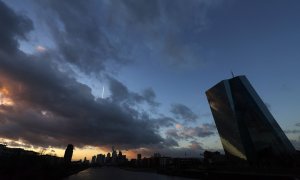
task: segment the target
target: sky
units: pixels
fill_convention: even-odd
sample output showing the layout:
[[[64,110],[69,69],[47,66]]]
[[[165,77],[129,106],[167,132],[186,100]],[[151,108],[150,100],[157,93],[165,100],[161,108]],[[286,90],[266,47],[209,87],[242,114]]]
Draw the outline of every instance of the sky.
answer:
[[[147,157],[156,152],[170,156],[190,156],[197,157],[205,150],[215,150],[222,151],[222,145],[204,92],[222,80],[231,78],[231,71],[236,75],[246,75],[281,127],[296,148],[300,149],[299,91],[300,63],[300,2],[296,0],[249,0],[245,1],[229,0],[121,0],[117,1],[103,0],[63,0],[1,0],[0,6],[0,141],[12,147],[19,147],[62,156],[67,145],[71,143],[75,146],[74,159],[91,158],[92,155],[109,152],[112,146],[131,157],[135,157],[137,152]]]

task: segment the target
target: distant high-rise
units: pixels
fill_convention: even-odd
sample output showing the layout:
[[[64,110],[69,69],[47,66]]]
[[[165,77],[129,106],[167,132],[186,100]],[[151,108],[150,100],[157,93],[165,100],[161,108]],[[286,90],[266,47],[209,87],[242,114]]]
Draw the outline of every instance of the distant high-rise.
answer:
[[[280,161],[286,159],[290,159],[295,154],[295,149],[273,117],[264,103],[260,98],[245,76],[238,76],[227,80],[223,80],[207,91],[206,93],[208,100],[221,140],[226,156],[232,159],[236,159],[245,160],[249,162],[258,162],[262,160],[269,159]]]
[[[107,155],[105,159],[105,163],[111,163],[111,153],[107,153]]]
[[[141,160],[142,156],[141,154],[137,154],[137,160]]]
[[[104,165],[105,159],[105,155],[103,154],[98,154],[96,160],[97,163],[102,165],[103,163]]]
[[[65,152],[64,156],[64,160],[66,163],[70,163],[72,158],[74,146],[71,144],[69,144],[66,149]]]
[[[107,158],[111,158],[111,153],[107,153]]]
[[[96,163],[96,159],[97,157],[96,156],[92,156],[92,158],[91,163],[94,164]]]
[[[160,158],[161,157],[160,153],[156,152],[157,153],[154,153],[153,157],[156,158]]]
[[[112,150],[112,163],[116,163],[117,157],[117,152],[114,147],[113,145]]]

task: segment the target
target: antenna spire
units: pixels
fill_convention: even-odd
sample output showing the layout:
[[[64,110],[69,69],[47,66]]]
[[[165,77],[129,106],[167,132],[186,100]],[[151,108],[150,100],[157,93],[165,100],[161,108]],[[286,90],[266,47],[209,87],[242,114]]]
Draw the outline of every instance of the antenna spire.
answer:
[[[236,77],[235,76],[232,70],[231,71],[232,78]]]

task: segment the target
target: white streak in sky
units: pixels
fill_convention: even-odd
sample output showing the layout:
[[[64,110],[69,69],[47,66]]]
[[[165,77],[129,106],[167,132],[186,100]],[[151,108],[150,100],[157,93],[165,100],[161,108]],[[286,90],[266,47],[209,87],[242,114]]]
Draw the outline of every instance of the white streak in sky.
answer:
[[[103,85],[102,94],[102,100],[104,97],[104,87]]]

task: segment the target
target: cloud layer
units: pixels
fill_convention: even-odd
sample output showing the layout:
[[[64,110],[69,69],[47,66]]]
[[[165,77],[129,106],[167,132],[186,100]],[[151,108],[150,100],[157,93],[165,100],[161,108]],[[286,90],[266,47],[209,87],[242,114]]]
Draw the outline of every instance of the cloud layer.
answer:
[[[34,33],[39,30],[28,17],[18,14],[0,0],[0,88],[1,98],[11,102],[10,104],[0,103],[0,137],[19,141],[37,146],[46,147],[50,146],[63,147],[67,144],[72,143],[80,147],[87,145],[96,146],[107,146],[116,145],[123,148],[137,148],[144,147],[150,152],[160,149],[165,152],[181,154],[189,148],[197,151],[201,148],[201,144],[197,143],[194,137],[206,137],[214,134],[214,128],[207,124],[196,127],[183,127],[173,132],[167,131],[165,139],[159,130],[163,128],[171,128],[180,121],[195,122],[199,117],[189,108],[182,104],[173,104],[170,111],[175,117],[158,114],[152,116],[144,106],[156,110],[160,104],[153,89],[149,87],[140,92],[133,92],[124,84],[115,78],[110,68],[114,66],[121,66],[137,60],[142,57],[139,52],[144,50],[143,55],[155,53],[160,53],[166,62],[175,65],[198,60],[198,45],[190,38],[198,33],[207,26],[206,18],[206,10],[212,6],[212,1],[191,1],[188,5],[190,9],[198,9],[199,14],[195,14],[190,11],[186,11],[181,1],[154,1],[143,0],[139,1],[125,0],[118,3],[111,1],[91,1],[87,3],[83,1],[56,1],[45,0],[36,2],[43,11],[39,16],[50,32],[54,47],[37,46],[38,53],[27,54],[19,49],[19,42],[28,40],[27,36],[30,32]],[[78,81],[75,75],[77,71],[86,75],[95,75],[106,80],[110,91],[110,95],[107,99],[95,98],[90,87]],[[183,148],[179,147],[178,140],[190,140],[190,147]],[[186,31],[190,31],[190,37],[181,37]],[[182,42],[187,38],[191,44]]]
[[[69,1],[61,1],[43,0],[38,2],[43,10],[39,12],[39,15],[48,26],[54,42],[62,58],[69,63],[75,65],[86,73],[98,73],[106,70],[114,66],[124,65],[134,61],[152,60],[154,54],[160,54],[161,58],[158,61],[174,66],[189,66],[203,62],[201,53],[202,49],[198,37],[200,32],[209,27],[209,22],[207,18],[207,11],[219,4],[219,0],[190,0],[188,4],[180,0],[168,0],[164,1],[154,0],[141,0],[137,1],[131,0],[122,0],[117,2],[111,1],[90,1],[87,3],[79,0]]]
[[[186,106],[182,104],[173,104],[170,111],[178,118],[180,118],[186,121],[194,121],[198,119],[198,117],[191,109]]]
[[[22,141],[41,146],[60,146],[69,143],[73,143],[79,145],[109,145],[115,143],[124,146],[134,147],[146,144],[157,144],[164,140],[157,134],[156,130],[152,124],[133,115],[131,111],[130,107],[125,108],[118,103],[114,103],[104,99],[95,99],[91,93],[91,89],[87,86],[78,82],[67,73],[59,70],[59,65],[56,64],[52,54],[46,53],[42,55],[28,55],[18,50],[18,45],[17,38],[24,38],[27,32],[32,29],[32,22],[27,18],[17,15],[3,3],[1,1],[1,17],[4,17],[13,25],[9,26],[2,26],[1,31],[10,33],[1,33],[1,39],[6,39],[6,41],[1,41],[0,47],[7,47],[0,50],[0,77],[1,86],[8,90],[9,94],[6,95],[14,102],[13,106],[1,105],[0,117],[1,123],[1,136],[7,138],[16,140],[21,139]],[[155,95],[152,89],[146,89],[143,95],[135,94],[132,97],[134,101],[145,101],[151,104],[155,104]],[[110,88],[113,89],[117,83],[122,91],[122,85],[115,80],[111,80]],[[112,100],[120,99],[120,92],[113,91]],[[133,93],[129,93],[124,86],[125,92],[125,99],[129,99]],[[19,24],[27,28],[19,28]],[[7,49],[9,44],[9,52]]]

